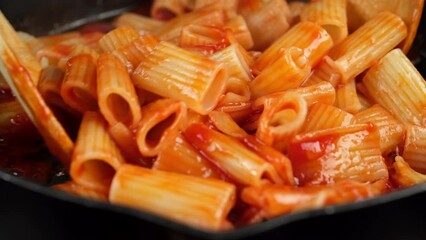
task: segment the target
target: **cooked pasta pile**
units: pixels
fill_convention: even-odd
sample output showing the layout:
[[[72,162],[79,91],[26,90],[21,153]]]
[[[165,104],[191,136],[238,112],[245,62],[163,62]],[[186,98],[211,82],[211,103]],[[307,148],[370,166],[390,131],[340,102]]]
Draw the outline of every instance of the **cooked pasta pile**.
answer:
[[[39,130],[51,152],[68,168],[72,180],[55,188],[90,198],[136,208],[203,229],[226,230],[293,212],[361,200],[383,194],[395,188],[411,186],[426,181],[426,135],[426,83],[405,54],[410,48],[416,33],[423,4],[422,0],[405,1],[401,0],[319,0],[308,3],[279,0],[213,0],[154,0],[151,11],[151,18],[133,13],[124,13],[113,21],[114,29],[107,33],[84,33],[75,32],[37,38],[24,33],[16,33],[1,14],[0,34],[1,66],[4,77],[23,104],[25,110]],[[74,138],[71,130],[64,131],[63,113],[82,121]]]

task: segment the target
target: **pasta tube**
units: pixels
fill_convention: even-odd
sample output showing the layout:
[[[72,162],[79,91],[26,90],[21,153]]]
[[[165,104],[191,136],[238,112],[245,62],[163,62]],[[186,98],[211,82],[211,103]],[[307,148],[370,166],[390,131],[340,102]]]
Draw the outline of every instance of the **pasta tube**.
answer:
[[[308,132],[320,130],[337,127],[345,126],[350,125],[353,118],[353,115],[343,110],[333,106],[321,103],[317,103],[311,107],[307,116],[301,132]]]
[[[133,81],[136,87],[145,89],[161,96],[177,99],[184,101],[188,107],[197,112],[202,114],[206,114],[216,106],[222,93],[225,89],[226,80],[228,75],[226,70],[223,65],[203,57],[184,50],[166,42],[161,42],[152,52],[138,67],[133,74]]]
[[[293,27],[287,32],[284,34],[266,49],[254,63],[253,68],[255,73],[259,73],[272,64],[281,54],[282,49],[293,47],[299,48],[303,50],[304,54],[309,60],[312,67],[315,67],[329,51],[333,46],[333,41],[331,37],[327,32],[327,31],[317,24],[310,22],[301,22]]]
[[[41,95],[46,102],[50,106],[55,106],[64,109],[68,109],[68,107],[65,103],[60,94],[62,82],[63,82],[64,72],[63,70],[57,67],[51,66],[44,68],[41,72],[37,87]]]
[[[183,125],[186,120],[186,111],[187,113],[186,105],[181,101],[169,99],[162,99],[144,106],[142,110],[142,118],[136,127],[136,140],[139,150],[143,156],[155,156],[159,154],[159,152],[171,145],[173,140],[175,139],[179,132],[183,127]]]
[[[139,35],[137,31],[132,27],[127,26],[123,26],[115,29],[111,31],[105,35],[99,40],[98,44],[101,49],[106,53],[110,53],[117,49],[126,45],[139,37]]]
[[[306,5],[301,15],[301,21],[309,21],[318,23],[322,27],[329,33],[333,40],[334,44],[338,43],[348,36],[348,32],[347,19],[346,12],[346,0],[317,0],[319,1],[312,2]]]
[[[184,1],[180,0],[154,0],[151,9],[151,15],[154,19],[163,20],[168,20],[174,18],[174,17],[182,14],[185,12],[185,8]]]
[[[309,75],[311,71],[311,66],[302,49],[292,47],[287,49],[283,50],[282,54],[269,66],[262,71],[250,84],[250,88],[253,95],[256,98],[269,94],[299,87],[302,83]]]
[[[336,106],[350,113],[354,114],[360,111],[363,107],[360,101],[359,97],[357,93],[356,85],[355,81],[351,81],[346,84],[342,86],[339,87],[336,91]]]
[[[239,9],[239,13],[243,16],[252,35],[254,44],[254,49],[259,50],[263,50],[276,40],[290,28],[291,15],[286,1],[276,0],[267,1],[257,0],[251,0],[249,1],[240,1]]]
[[[314,185],[335,183],[345,180],[352,180],[364,183],[372,183],[379,180],[388,180],[388,171],[385,163],[381,155],[380,146],[380,138],[376,127],[371,124],[357,124],[296,135],[293,139],[288,149],[288,155],[293,165],[293,169],[295,176],[301,185]]]
[[[401,156],[397,156],[393,165],[395,172],[395,173],[391,175],[393,180],[397,183],[399,187],[408,187],[426,182],[426,175],[419,173],[412,169],[408,163]]]
[[[404,124],[413,124],[421,126],[426,126],[426,122],[424,118],[425,114],[426,98],[426,84],[424,79],[409,60],[400,49],[395,49],[389,53],[375,64],[367,73],[364,77],[363,82],[369,94],[373,99],[387,110],[392,113],[394,117]]]
[[[141,15],[128,12],[130,13],[125,13],[121,15],[114,20],[113,25],[118,28],[121,27],[127,26],[132,27],[138,31],[140,35],[141,34],[153,33],[153,32],[164,24],[162,21],[157,20]]]
[[[76,55],[87,54],[89,55],[94,59],[95,63],[99,56],[98,52],[94,49],[86,45],[82,44],[76,44],[76,45],[72,47],[70,53],[66,56],[60,59],[59,60],[57,64],[58,67],[64,69],[66,68],[66,65],[70,58],[71,59],[73,57],[78,56]]]
[[[249,149],[268,162],[273,165],[280,177],[283,181],[283,184],[290,185],[296,185],[295,180],[293,175],[292,166],[290,161],[285,155],[273,148],[265,144],[256,137],[249,135],[239,138],[240,142]]]
[[[276,170],[272,165],[248,149],[236,140],[232,138],[210,129],[204,125],[200,124],[193,124],[185,130],[184,135],[188,142],[201,152],[206,157],[220,168],[230,175],[231,178],[239,183],[246,185],[258,185],[261,183],[263,176],[269,178],[272,182],[279,183],[283,182]]]
[[[246,57],[245,57],[248,53],[238,43],[234,43],[229,46],[217,52],[210,56],[210,60],[211,59],[218,62],[224,63],[225,67],[228,72],[229,78],[238,78],[247,82],[251,81],[253,77],[252,78],[250,67]]]
[[[100,111],[110,125],[114,125],[118,122],[121,122],[128,126],[136,125],[140,121],[141,116],[139,100],[137,96],[132,82],[125,68],[117,58],[110,54],[103,54],[99,59],[97,65],[97,86],[98,84],[97,92]]]
[[[339,80],[336,81],[339,83],[345,84],[352,80],[358,75],[373,65],[377,61],[398,45],[407,36],[407,28],[401,18],[396,15],[389,12],[384,12],[379,14],[374,18],[369,21],[350,35],[343,41],[332,49],[328,55],[332,58],[323,64],[329,64],[338,75]]]
[[[412,125],[408,125],[406,131],[406,135],[404,145],[404,151],[402,156],[412,168],[423,173],[426,173],[426,128]]]
[[[316,186],[298,187],[274,185],[267,185],[255,187],[246,187],[242,192],[242,200],[247,203],[260,209],[262,216],[269,219],[284,214],[311,209],[316,209],[331,205],[340,204],[353,201],[357,201],[373,197],[378,195],[384,191],[384,183],[380,182],[373,184],[364,184],[349,180],[325,186]]]
[[[183,27],[189,24],[200,24],[208,26],[214,26],[219,27],[223,26],[225,21],[225,17],[223,12],[220,8],[212,6],[213,7],[208,6],[192,12],[181,15],[163,24],[160,28],[155,31],[155,35],[157,35],[160,40],[167,41],[172,41],[180,36]]]
[[[263,104],[263,111],[258,122],[258,127],[256,132],[256,136],[267,144],[276,148],[281,151],[286,150],[290,139],[300,131],[305,120],[308,110],[306,102],[303,97],[296,93],[289,92],[276,101],[273,99],[266,100]]]
[[[72,157],[70,172],[71,178],[77,183],[92,190],[104,192],[108,190],[115,172],[125,163],[125,161],[118,148],[107,132],[107,123],[99,113],[87,111],[84,115],[79,131]]]
[[[239,3],[239,0],[195,0],[194,9],[198,9],[213,4],[217,4],[225,12],[226,16],[228,19],[236,16]]]
[[[382,107],[377,104],[369,108],[359,112],[355,115],[352,121],[354,123],[372,123],[378,128],[380,136],[380,146],[381,152],[385,154],[394,151],[403,139],[404,132],[404,126],[398,121],[387,111]]]
[[[65,103],[69,105],[72,108],[82,113],[86,111],[93,111],[98,109],[97,96],[97,84],[96,65],[94,59],[90,55],[84,54],[83,55],[79,55],[72,58],[68,61],[63,82],[61,86],[61,95]]]
[[[118,58],[126,67],[129,74],[132,74],[133,72],[144,58],[148,56],[159,43],[158,39],[152,35],[146,34],[141,36],[129,43],[112,52],[112,54]]]
[[[197,24],[190,24],[183,27],[181,32],[180,39],[180,46],[187,49],[200,51],[202,54],[209,55],[214,53],[230,45],[229,36],[230,33],[225,30],[225,29],[212,26],[208,26]]]
[[[180,222],[205,229],[212,230],[223,230],[230,227],[229,221],[227,223],[226,217],[233,206],[235,202],[236,194],[235,186],[225,182],[213,179],[206,179],[180,174],[147,169],[130,165],[125,165],[118,170],[114,178],[109,195],[109,200],[113,203],[134,207],[143,210]]]
[[[217,168],[188,143],[183,136],[179,134],[172,145],[160,152],[157,157],[152,169],[178,173],[183,174],[204,178],[208,178],[225,179],[225,178],[219,169]]]
[[[246,49],[252,49],[254,45],[253,38],[250,31],[249,30],[246,22],[244,18],[240,15],[237,16],[230,19],[225,23],[224,27],[232,32],[233,36],[238,43]]]

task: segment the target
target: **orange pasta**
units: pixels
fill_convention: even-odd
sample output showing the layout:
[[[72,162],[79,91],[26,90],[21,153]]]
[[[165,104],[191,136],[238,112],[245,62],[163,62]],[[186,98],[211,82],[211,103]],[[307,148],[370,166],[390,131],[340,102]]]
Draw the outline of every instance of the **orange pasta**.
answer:
[[[302,83],[309,75],[311,68],[311,66],[304,54],[303,50],[294,47],[284,50],[272,64],[264,69],[250,84],[250,88],[255,98],[256,97],[260,97],[269,94],[299,87]]]
[[[294,174],[301,185],[309,185],[330,184],[342,181],[347,179],[365,183],[371,183],[383,179],[388,180],[388,170],[381,155],[380,146],[380,139],[377,128],[370,124],[359,124],[323,130],[297,135],[292,141],[288,149],[288,153],[293,165]]]
[[[393,180],[401,187],[409,187],[418,184],[426,182],[426,175],[424,175],[412,169],[408,163],[400,156],[397,156],[394,163],[393,164],[394,170],[395,168],[395,173],[392,177]]]
[[[97,66],[97,84],[98,86],[97,93],[99,101],[99,105],[100,111],[111,126],[120,121],[121,122],[129,126],[137,124],[141,118],[140,105],[132,82],[125,68],[119,60],[112,55],[108,54],[104,54],[99,58]]]
[[[276,148],[281,151],[286,150],[289,140],[301,130],[307,114],[307,104],[303,97],[297,93],[289,92],[281,97],[279,100],[271,99],[266,100],[263,104],[263,111],[259,119],[258,127],[256,132],[256,136],[267,144]]]
[[[42,70],[40,76],[37,87],[39,91],[43,98],[49,106],[55,106],[64,109],[69,108],[65,103],[60,94],[62,84],[64,76],[64,71],[59,68],[50,66],[52,67],[47,67]]]
[[[331,128],[349,125],[353,119],[353,115],[343,110],[333,106],[321,103],[317,103],[311,107],[307,116],[301,132],[309,132]]]
[[[79,55],[72,58],[68,61],[63,82],[61,86],[61,95],[66,104],[67,104],[72,108],[82,113],[86,111],[93,111],[98,109],[97,98],[97,84],[96,65],[94,59],[90,55],[84,54],[83,55]]]
[[[125,162],[125,161],[118,148],[107,132],[107,123],[99,113],[93,112],[86,112],[84,115],[77,139],[75,148],[73,152],[70,171],[70,175],[75,182],[85,187],[101,192],[108,191],[113,177],[115,173]]]
[[[334,204],[342,204],[351,201],[357,201],[379,195],[384,190],[383,183],[374,184],[363,184],[353,181],[348,180],[327,186],[311,186],[303,188],[291,187],[292,186],[269,185],[254,187],[248,187],[243,190],[242,195],[243,201],[261,209],[261,215],[266,218],[272,218],[284,214],[310,209],[315,209]]]
[[[223,26],[225,21],[225,17],[223,12],[219,7],[211,6],[210,5],[195,11],[181,15],[178,17],[174,18],[161,26],[161,27],[154,32],[161,40],[171,41],[178,38],[180,36],[182,28],[183,27],[189,24],[202,24],[208,26],[215,26],[219,27]]]
[[[132,27],[137,30],[140,34],[145,33],[151,33],[155,32],[156,29],[162,26],[163,22],[148,17],[133,13],[125,13],[121,15],[113,22],[114,26],[119,27],[127,26]]]
[[[196,24],[190,24],[183,27],[181,33],[179,42],[180,46],[187,49],[199,51],[204,54],[209,55],[215,52],[227,47],[230,43],[229,36],[229,32],[222,28],[212,26],[208,26]]]
[[[159,42],[156,37],[152,35],[146,34],[147,35],[140,36],[136,39],[125,45],[112,52],[113,55],[120,59],[120,60],[127,68],[129,74],[133,73],[133,72],[143,59],[149,55],[158,44]]]
[[[303,50],[305,55],[309,60],[312,67],[316,66],[329,51],[333,45],[333,41],[328,32],[317,24],[310,22],[301,22],[284,34],[265,50],[253,65],[254,72],[260,72],[270,65],[280,56],[282,49],[293,47],[299,48]]]
[[[137,31],[132,27],[127,26],[123,26],[115,29],[104,36],[100,39],[98,44],[103,51],[107,53],[110,53],[117,49],[126,45],[134,40],[138,38],[139,35]]]
[[[169,19],[182,14],[185,12],[185,5],[182,3],[185,1],[179,0],[154,0],[151,9],[151,16],[156,19],[163,20],[169,20]]]
[[[138,67],[133,74],[133,81],[136,87],[145,89],[164,97],[168,97],[178,99],[184,101],[191,109],[200,113],[205,114],[216,106],[220,96],[224,90],[226,80],[228,75],[226,70],[223,65],[203,57],[184,50],[169,43],[161,42],[154,50]],[[167,91],[163,90],[167,87]],[[167,61],[162,60],[167,59]]]
[[[224,178],[218,169],[216,168],[194,148],[187,142],[183,136],[179,135],[175,140],[173,144],[159,153],[154,165],[153,165],[152,169],[172,172],[184,174],[204,178],[215,178],[220,179]]]
[[[331,58],[323,62],[319,67],[319,69],[331,67],[332,71],[326,75],[336,74],[338,75],[335,81],[338,83],[346,84],[375,63],[379,59],[399,44],[407,35],[407,28],[402,20],[396,15],[389,12],[384,12],[379,14],[374,18],[369,21],[350,35],[343,41],[332,49],[329,54]],[[323,80],[328,80],[328,77],[322,77]]]
[[[226,134],[227,135],[234,137],[243,137],[247,135],[247,133],[237,125],[230,115],[224,112],[214,111],[213,111],[209,113],[209,119],[218,130]]]
[[[424,79],[409,60],[400,49],[395,49],[389,53],[375,64],[367,73],[363,79],[363,83],[369,94],[374,100],[394,115],[394,117],[404,124],[413,124],[421,126],[425,126],[424,114],[426,103],[426,84]]]
[[[398,121],[387,111],[381,106],[376,104],[369,108],[364,110],[357,113],[352,120],[353,123],[372,123],[379,129],[380,137],[380,146],[382,153],[387,153],[395,150],[398,144],[400,144],[403,138],[404,128],[402,124]]]
[[[172,142],[181,130],[186,119],[186,107],[184,103],[178,100],[166,99],[162,99],[142,107],[142,118],[136,127],[137,128],[136,139],[139,150],[143,156],[155,156],[159,154],[159,152],[165,149],[172,144]]]
[[[236,194],[235,186],[225,182],[213,179],[206,179],[185,175],[142,168],[130,165],[123,165],[118,171],[113,181],[109,196],[110,202],[133,207],[135,207],[173,220],[210,230],[220,230],[229,229],[231,226],[226,217],[235,202]]]
[[[347,19],[346,14],[346,0],[318,0],[310,3],[305,6],[301,15],[301,21],[310,21],[318,23],[321,26],[329,33],[333,40],[335,45],[347,37],[348,33]]]
[[[426,128],[412,125],[408,125],[406,131],[406,135],[404,145],[404,151],[402,156],[412,168],[423,173],[426,173]]]
[[[237,42],[239,42],[245,49],[249,49],[253,48],[254,45],[253,38],[249,30],[246,22],[244,18],[240,15],[239,15],[235,17],[234,17],[226,22],[224,26],[225,28],[230,30],[232,32],[233,36]]]
[[[214,4],[218,5],[221,9],[223,9],[226,14],[227,18],[231,18],[236,16],[237,14],[237,10],[239,2],[239,0],[195,0],[194,9],[197,9],[202,8],[206,6]]]
[[[255,0],[249,1],[240,1],[239,12],[245,19],[252,35],[254,44],[254,49],[260,50],[264,50],[272,43],[288,30],[290,26],[291,16],[288,6],[286,1],[276,0],[267,1]]]
[[[245,185],[260,185],[263,176],[276,183],[282,183],[283,181],[278,174],[275,168],[269,163],[245,147],[236,140],[232,138],[210,129],[203,125],[199,124],[193,124],[185,131],[184,135],[188,142],[201,152],[220,168],[226,172],[236,181]]]

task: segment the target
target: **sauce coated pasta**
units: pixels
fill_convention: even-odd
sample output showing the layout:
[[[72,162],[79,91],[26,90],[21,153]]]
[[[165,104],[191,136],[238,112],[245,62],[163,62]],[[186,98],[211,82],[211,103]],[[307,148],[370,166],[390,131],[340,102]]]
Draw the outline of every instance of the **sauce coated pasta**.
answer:
[[[13,92],[17,98],[0,98],[0,135],[17,136],[7,131],[7,117],[19,114],[32,120],[50,151],[62,164],[71,177],[69,181],[52,187],[76,195],[142,210],[202,229],[221,231],[295,212],[363,200],[426,181],[426,82],[405,54],[408,50],[416,33],[423,0],[404,1],[394,0],[385,6],[380,0],[317,0],[306,3],[281,0],[227,0],[220,1],[198,0],[154,0],[150,17],[126,12],[112,21],[114,29],[108,32],[66,33],[54,36],[34,37],[24,33],[17,33],[0,12],[0,69],[3,76],[0,85],[3,90]]]

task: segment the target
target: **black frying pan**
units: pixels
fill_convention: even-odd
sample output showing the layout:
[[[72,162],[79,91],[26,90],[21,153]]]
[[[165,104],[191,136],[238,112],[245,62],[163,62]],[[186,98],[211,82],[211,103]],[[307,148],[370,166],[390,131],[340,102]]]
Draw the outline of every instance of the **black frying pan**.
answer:
[[[365,201],[283,216],[258,224],[248,226],[228,232],[206,232],[143,212],[123,207],[93,201],[70,195],[0,171],[0,240],[19,239],[153,239],[285,239],[320,239],[324,238],[353,239],[426,239],[426,184],[415,186]],[[0,8],[18,29],[29,30],[36,34],[44,34],[53,29],[54,24],[45,17],[44,22],[38,22],[41,16],[49,16],[48,12],[57,12],[72,7],[78,12],[80,8],[95,14],[102,12],[107,14],[97,16],[109,17],[117,13],[113,9],[125,10],[135,2],[130,0],[100,1],[66,1],[41,0],[37,1],[15,0],[13,1],[0,1]],[[426,77],[426,25],[424,17],[420,26],[416,44],[411,55],[422,75]],[[78,14],[67,16],[69,21],[75,20]],[[45,11],[44,15],[36,12]],[[146,0],[142,3],[150,5]]]

